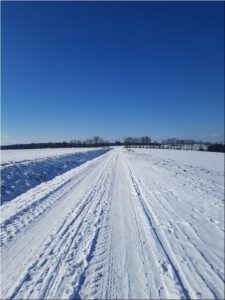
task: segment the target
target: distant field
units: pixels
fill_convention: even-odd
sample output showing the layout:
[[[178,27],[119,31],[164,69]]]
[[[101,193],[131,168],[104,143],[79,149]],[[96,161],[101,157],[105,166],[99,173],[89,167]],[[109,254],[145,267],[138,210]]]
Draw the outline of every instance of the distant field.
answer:
[[[6,164],[30,160],[34,160],[43,159],[51,157],[64,155],[77,153],[90,151],[94,151],[97,149],[95,148],[60,148],[54,149],[51,148],[47,149],[33,149],[13,150],[1,150],[1,164]]]
[[[223,171],[224,169],[224,153],[217,153],[215,152],[213,153],[205,151],[178,150],[162,149],[139,149],[138,148],[137,153],[141,153],[139,154],[144,157],[145,155],[153,159],[174,162],[175,163],[191,165],[211,169]]]

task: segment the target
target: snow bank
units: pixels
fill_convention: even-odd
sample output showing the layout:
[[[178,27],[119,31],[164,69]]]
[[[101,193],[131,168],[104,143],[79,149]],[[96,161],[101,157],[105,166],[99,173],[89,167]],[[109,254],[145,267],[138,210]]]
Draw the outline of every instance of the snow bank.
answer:
[[[3,159],[1,167],[1,202],[2,204],[13,199],[21,194],[43,182],[47,181],[69,170],[78,166],[87,161],[95,158],[109,151],[109,149],[92,149],[85,152],[83,148],[80,153],[77,149],[39,149],[40,152],[33,150],[12,150],[5,155],[3,150]]]
[[[1,150],[1,165],[12,164],[16,163],[14,162],[19,162],[33,160],[41,160],[46,158],[62,156],[62,155],[73,154],[90,151],[95,151],[100,149],[102,148],[47,148],[45,149],[31,149],[9,150]]]

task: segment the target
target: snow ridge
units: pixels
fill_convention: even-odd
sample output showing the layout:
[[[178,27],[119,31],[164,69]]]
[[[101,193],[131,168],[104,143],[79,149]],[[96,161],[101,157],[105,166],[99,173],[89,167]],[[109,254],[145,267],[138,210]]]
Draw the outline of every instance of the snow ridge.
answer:
[[[98,149],[79,153],[62,155],[51,157],[45,157],[41,159],[27,160],[19,161],[15,163],[2,163],[1,168],[1,203],[3,204],[11,200],[30,189],[42,183],[43,182],[48,181],[61,174],[76,167],[89,160],[91,160],[109,151],[109,149]]]

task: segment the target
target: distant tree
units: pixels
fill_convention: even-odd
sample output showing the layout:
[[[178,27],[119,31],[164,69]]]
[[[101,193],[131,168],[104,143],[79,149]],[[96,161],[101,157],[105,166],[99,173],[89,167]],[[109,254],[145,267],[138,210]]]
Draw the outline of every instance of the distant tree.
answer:
[[[93,140],[91,139],[86,139],[86,144],[88,145],[92,145],[93,144]]]
[[[98,145],[100,145],[104,143],[104,139],[98,136],[94,136],[93,139],[93,144],[97,146]]]
[[[208,151],[215,152],[225,152],[225,144],[212,144],[208,146]]]
[[[99,142],[99,138],[100,140],[99,136],[94,136],[93,138],[93,142],[96,146]]]
[[[129,147],[133,142],[133,138],[132,137],[128,137],[124,139],[124,143],[125,147]]]
[[[148,136],[145,136],[141,137],[141,143],[145,145],[147,145],[151,143],[151,138]]]
[[[132,144],[133,142],[133,138],[131,137],[127,137],[126,139],[125,137],[124,143],[127,144]]]
[[[177,141],[177,139],[175,138],[169,138],[164,141],[165,143],[166,144],[171,145],[175,145]]]

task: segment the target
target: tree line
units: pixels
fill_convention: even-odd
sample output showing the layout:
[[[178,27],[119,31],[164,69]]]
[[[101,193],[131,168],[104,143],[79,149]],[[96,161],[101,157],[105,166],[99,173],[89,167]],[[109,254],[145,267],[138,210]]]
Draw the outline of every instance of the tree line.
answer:
[[[122,142],[118,140],[114,142],[111,142],[102,138],[102,137],[96,135],[92,138],[87,139],[83,140],[78,139],[74,139],[68,142],[65,141],[61,142],[34,143],[24,144],[5,145],[1,146],[1,149],[29,149],[52,148],[68,148],[75,147],[73,148],[86,147],[100,147],[121,146],[125,146],[126,148],[135,147],[148,147],[165,148],[165,146],[169,146],[169,148],[174,149],[185,149],[183,146],[186,145],[191,147],[187,149],[195,149],[191,146],[198,145],[206,146],[207,148],[200,147],[199,150],[205,150],[215,152],[225,152],[225,148],[224,144],[219,143],[213,144],[209,142],[196,141],[191,139],[185,139],[169,138],[164,140],[160,143],[156,141],[152,141],[152,138],[148,136],[134,137],[126,137]]]
[[[150,145],[152,141],[150,137],[148,136],[144,136],[140,137],[128,137],[124,139],[124,144],[125,146],[134,145]]]
[[[225,144],[212,144],[208,146],[208,150],[206,151],[215,152],[225,152]]]
[[[209,142],[197,141],[193,139],[181,139],[173,138],[170,138],[162,140],[162,144],[165,145],[193,145],[197,144],[201,145],[205,144],[203,145],[210,145],[211,143]]]
[[[1,149],[5,150],[8,149],[8,150],[13,149],[30,149],[51,148],[68,148],[93,147],[106,147],[120,145],[122,144],[118,141],[114,142],[110,142],[98,136],[94,136],[93,138],[83,140],[75,139],[72,140],[68,142],[64,141],[62,142],[56,142],[36,143],[23,144],[3,145],[2,144]]]

